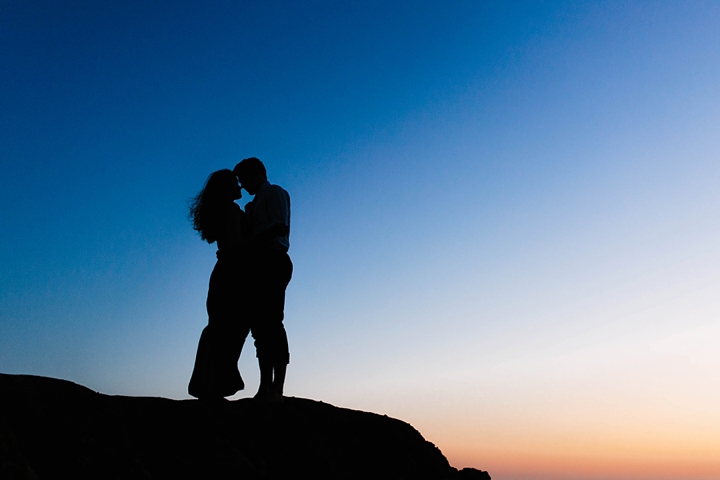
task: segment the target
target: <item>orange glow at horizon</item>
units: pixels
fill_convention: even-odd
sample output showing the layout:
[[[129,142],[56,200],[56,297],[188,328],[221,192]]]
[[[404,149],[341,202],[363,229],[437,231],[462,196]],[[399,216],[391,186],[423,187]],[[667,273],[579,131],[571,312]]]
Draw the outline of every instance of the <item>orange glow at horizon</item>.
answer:
[[[621,345],[613,344],[550,356],[532,355],[491,368],[471,367],[434,373],[430,368],[421,369],[422,375],[384,394],[375,411],[397,410],[397,416],[409,422],[441,450],[455,468],[472,467],[488,471],[495,480],[626,479],[668,479],[707,480],[720,478],[720,385],[706,380],[717,376],[720,363],[715,344],[720,335],[720,323],[713,322],[704,326],[653,338],[634,338]]]
[[[458,468],[470,466],[488,471],[494,480],[525,479],[550,479],[554,480],[583,478],[588,479],[680,479],[707,480],[720,478],[720,456],[715,452],[711,455],[689,455],[639,454],[634,451],[632,446],[623,446],[616,452],[610,452],[577,454],[573,453],[564,454],[545,452],[524,452],[486,449],[481,451],[473,451],[465,448],[443,451],[451,464]]]
[[[449,428],[436,423],[422,431],[426,438],[436,444],[448,458],[451,464],[459,468],[470,466],[489,471],[494,479],[554,479],[568,478],[606,479],[649,479],[653,478],[712,479],[720,478],[720,416],[704,410],[683,409],[655,408],[651,405],[643,412],[640,406],[627,405],[629,411],[620,414],[612,408],[603,409],[596,406],[595,414],[586,411],[587,416],[575,416],[571,409],[541,412],[532,410],[513,419],[505,415],[492,419],[475,418],[447,419],[455,427]]]

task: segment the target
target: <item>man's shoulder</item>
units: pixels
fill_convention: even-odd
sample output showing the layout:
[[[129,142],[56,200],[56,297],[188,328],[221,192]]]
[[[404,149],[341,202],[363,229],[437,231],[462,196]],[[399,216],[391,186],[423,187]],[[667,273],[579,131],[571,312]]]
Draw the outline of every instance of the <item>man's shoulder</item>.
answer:
[[[282,187],[278,185],[272,184],[268,184],[266,188],[266,190],[268,194],[277,195],[284,195],[289,197],[289,195],[287,191]]]

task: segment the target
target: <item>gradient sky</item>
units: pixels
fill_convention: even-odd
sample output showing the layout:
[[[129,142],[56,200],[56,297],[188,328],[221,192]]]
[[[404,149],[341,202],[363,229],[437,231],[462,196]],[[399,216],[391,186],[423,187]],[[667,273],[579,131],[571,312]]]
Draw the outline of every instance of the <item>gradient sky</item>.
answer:
[[[288,189],[292,199],[291,255],[296,269],[288,291],[286,316],[292,359],[285,393],[394,416],[409,422],[444,452],[454,466],[487,469],[495,480],[546,479],[720,479],[720,4],[716,2],[320,2],[0,1],[0,372],[63,377],[104,393],[184,398],[200,332],[206,323],[205,298],[216,249],[200,240],[187,219],[187,204],[211,172],[253,155],[265,161],[271,181]],[[253,348],[249,343],[240,362],[250,396],[258,385]]]

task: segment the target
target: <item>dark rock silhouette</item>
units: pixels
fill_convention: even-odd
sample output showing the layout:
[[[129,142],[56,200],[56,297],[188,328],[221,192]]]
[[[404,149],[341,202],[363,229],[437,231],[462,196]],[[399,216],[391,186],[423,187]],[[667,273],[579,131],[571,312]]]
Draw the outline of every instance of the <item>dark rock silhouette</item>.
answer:
[[[325,479],[490,479],[487,472],[471,469],[457,470],[450,466],[440,451],[409,424],[386,416],[336,407],[317,401],[288,397],[280,404],[258,402],[251,399],[206,403],[196,400],[179,401],[161,398],[112,396],[100,394],[68,381],[34,376],[0,374],[0,479],[53,479],[57,478],[90,479],[171,479],[186,478],[289,479],[302,478]]]

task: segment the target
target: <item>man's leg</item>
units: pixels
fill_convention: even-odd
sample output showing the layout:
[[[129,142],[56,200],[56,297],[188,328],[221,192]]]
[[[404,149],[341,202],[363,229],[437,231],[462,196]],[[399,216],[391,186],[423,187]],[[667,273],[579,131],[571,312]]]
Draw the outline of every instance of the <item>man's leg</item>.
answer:
[[[282,397],[287,366],[289,362],[289,353],[287,335],[283,324],[284,314],[285,290],[292,274],[292,264],[287,254],[276,253],[268,257],[265,263],[266,268],[258,276],[258,303],[260,307],[252,331],[255,342],[261,375],[260,386],[257,397]]]
[[[272,390],[273,378],[273,363],[259,357],[258,360],[260,372],[260,383],[256,398],[264,397],[268,395]]]
[[[274,366],[273,370],[274,375],[272,387],[273,391],[281,396],[283,395],[285,376],[286,376],[287,364],[283,363],[279,363]]]
[[[272,321],[267,317],[253,326],[252,333],[254,337],[261,377],[257,398],[264,398],[270,396],[277,397],[283,394],[286,369],[289,359],[287,336],[282,322]]]

